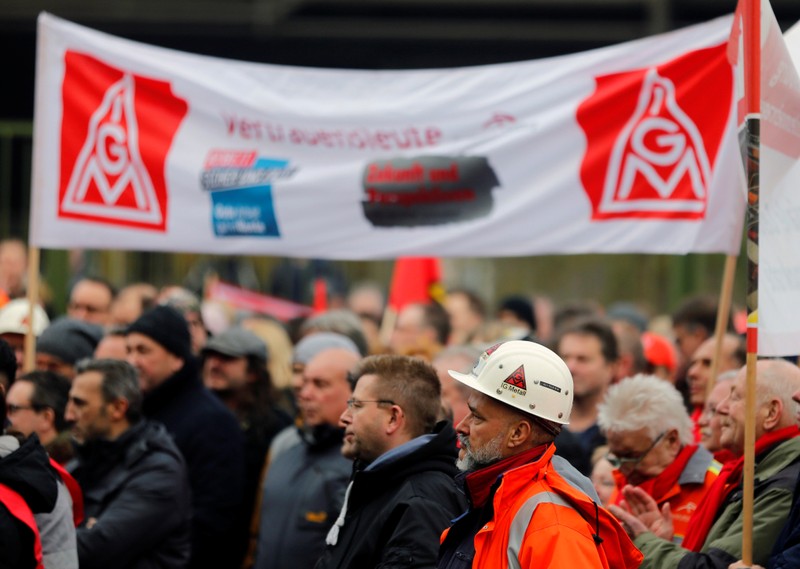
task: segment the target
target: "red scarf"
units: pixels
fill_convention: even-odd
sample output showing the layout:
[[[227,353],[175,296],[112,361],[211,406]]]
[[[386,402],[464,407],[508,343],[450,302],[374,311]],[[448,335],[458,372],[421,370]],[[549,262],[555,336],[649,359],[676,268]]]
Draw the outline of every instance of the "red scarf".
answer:
[[[694,408],[694,409],[690,416],[693,424],[692,434],[693,434],[695,443],[699,443],[701,440],[701,431],[699,421],[702,417],[704,409],[702,405]]]
[[[665,495],[676,485],[686,465],[697,449],[697,445],[689,445],[682,448],[671,464],[659,475],[644,481],[637,486],[654,498],[657,503],[661,503],[665,499]]]
[[[735,461],[738,457],[731,451],[727,449],[720,449],[714,453],[714,459],[722,465],[724,465],[731,461]]]
[[[489,498],[492,487],[499,476],[510,470],[538,460],[548,448],[548,443],[533,448],[525,452],[509,457],[491,465],[474,471],[467,474],[465,480],[471,503],[476,508],[481,508]]]
[[[737,459],[726,463],[715,481],[691,518],[688,525],[686,534],[682,543],[682,547],[698,553],[703,546],[710,530],[717,518],[719,509],[733,489],[739,485],[741,480],[744,460],[743,455]],[[797,436],[800,432],[799,427],[795,425],[764,434],[755,443],[755,456],[757,457],[781,443]]]

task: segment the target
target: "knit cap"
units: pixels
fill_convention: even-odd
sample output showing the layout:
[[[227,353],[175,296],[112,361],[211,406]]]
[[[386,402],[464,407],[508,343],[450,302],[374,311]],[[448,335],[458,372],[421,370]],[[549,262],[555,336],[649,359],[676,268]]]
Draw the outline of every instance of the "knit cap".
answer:
[[[59,318],[50,324],[39,337],[36,344],[36,351],[54,356],[66,363],[73,364],[82,359],[92,357],[95,349],[103,335],[103,330],[100,326],[83,321],[69,318]]]
[[[184,317],[174,308],[164,305],[159,305],[143,314],[127,327],[127,334],[138,333],[147,336],[178,357],[184,359],[188,358],[191,354],[191,340],[188,325]]]

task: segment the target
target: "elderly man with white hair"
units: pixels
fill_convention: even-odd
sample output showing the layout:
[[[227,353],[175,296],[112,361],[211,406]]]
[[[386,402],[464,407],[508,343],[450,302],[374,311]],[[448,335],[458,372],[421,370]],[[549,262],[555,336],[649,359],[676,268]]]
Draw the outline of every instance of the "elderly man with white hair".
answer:
[[[599,407],[598,422],[608,440],[609,452],[606,457],[615,468],[614,475],[617,488],[609,503],[618,505],[622,500],[622,490],[627,485],[633,485],[643,490],[654,499],[660,509],[671,516],[674,530],[673,541],[680,545],[691,516],[716,478],[721,468],[707,449],[694,443],[692,431],[693,425],[679,393],[672,384],[654,376],[640,374],[624,380],[610,388],[603,403]]]
[[[659,511],[652,498],[637,488],[626,488],[623,492],[631,513],[612,506],[613,512],[621,519],[645,557],[642,568],[675,567],[679,569],[725,568],[742,557],[743,505],[742,481],[745,419],[745,371],[743,367],[732,382],[730,394],[716,408],[722,419],[721,444],[735,453],[738,458],[726,464],[692,518],[681,546],[665,540],[670,527],[669,521]],[[800,430],[797,425],[797,405],[792,396],[800,387],[800,368],[784,360],[759,360],[756,367],[755,436],[755,456],[752,543],[752,561],[764,567],[791,510],[800,465]]]

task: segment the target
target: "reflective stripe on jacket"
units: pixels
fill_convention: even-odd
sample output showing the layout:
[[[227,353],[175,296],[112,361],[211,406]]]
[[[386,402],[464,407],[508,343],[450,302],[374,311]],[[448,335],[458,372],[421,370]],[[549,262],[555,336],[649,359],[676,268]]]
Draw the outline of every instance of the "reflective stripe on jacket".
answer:
[[[638,567],[643,558],[614,517],[568,480],[575,478],[576,472],[560,472],[562,468],[574,470],[568,463],[552,462],[555,445],[551,445],[538,460],[510,470],[502,474],[491,502],[493,515],[474,535],[474,557],[469,561],[462,552],[440,559],[450,558],[451,562],[439,567],[471,567],[485,569],[496,569],[564,567],[630,569]],[[442,541],[443,551],[458,544],[449,544],[446,531]],[[459,524],[457,519],[451,531]]]

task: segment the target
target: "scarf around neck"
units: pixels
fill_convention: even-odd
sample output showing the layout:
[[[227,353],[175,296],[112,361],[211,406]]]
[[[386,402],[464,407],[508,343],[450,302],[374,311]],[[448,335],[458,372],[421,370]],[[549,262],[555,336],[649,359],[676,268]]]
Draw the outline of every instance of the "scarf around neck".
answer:
[[[682,545],[686,549],[696,552],[701,551],[710,530],[718,516],[718,511],[732,491],[740,484],[743,470],[744,457],[740,456],[724,465],[717,478],[695,512],[690,519]],[[759,457],[776,446],[800,434],[800,430],[795,424],[778,430],[766,433],[755,442],[755,456]]]

